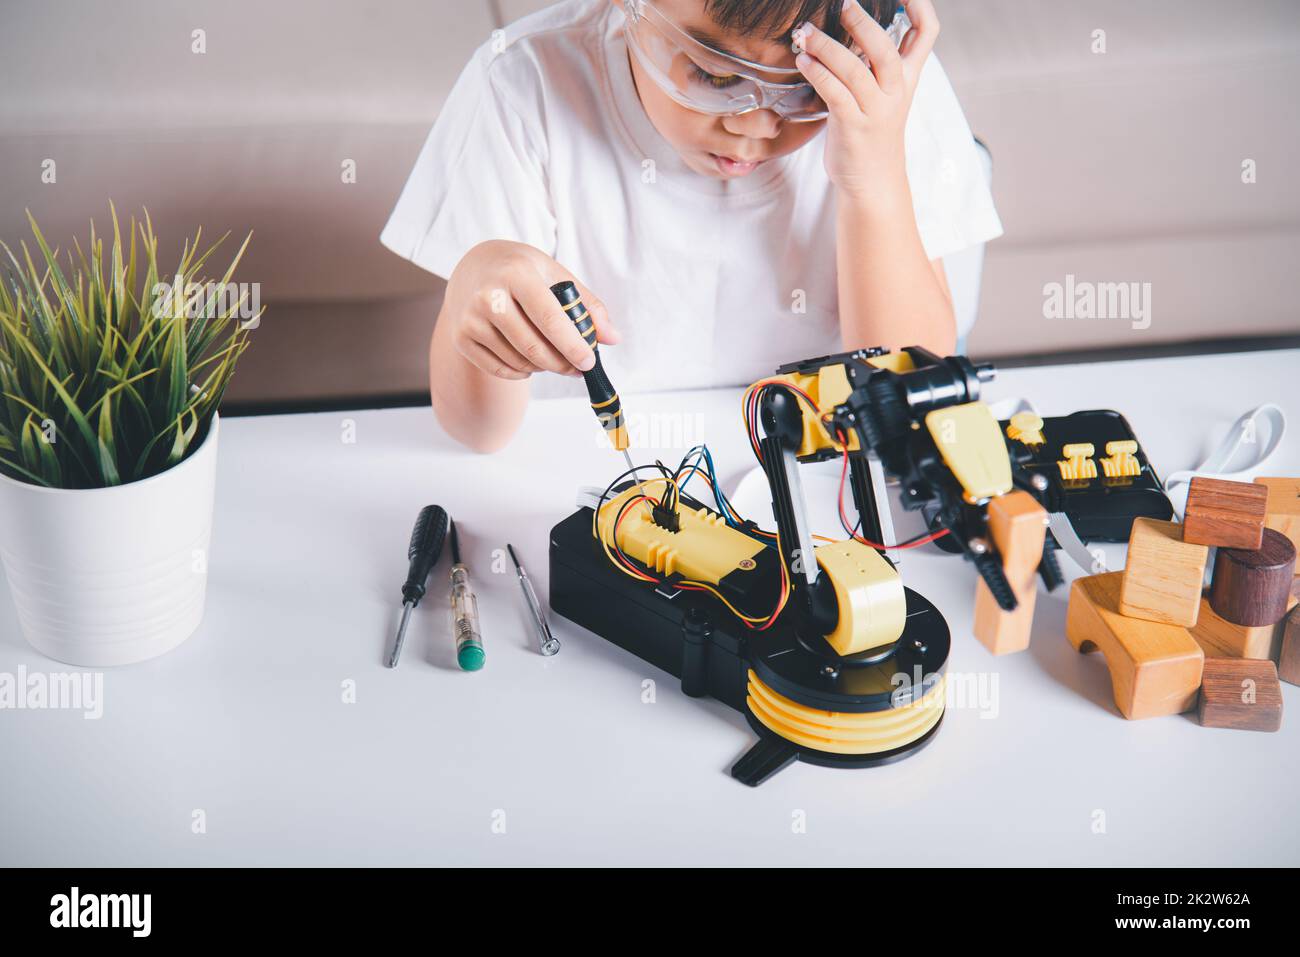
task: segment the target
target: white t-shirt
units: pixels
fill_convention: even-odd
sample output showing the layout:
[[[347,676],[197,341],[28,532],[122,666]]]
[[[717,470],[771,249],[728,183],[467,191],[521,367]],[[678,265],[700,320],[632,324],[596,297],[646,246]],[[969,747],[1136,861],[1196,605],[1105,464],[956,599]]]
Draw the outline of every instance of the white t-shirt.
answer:
[[[621,335],[620,344],[600,349],[611,378],[622,392],[748,384],[787,362],[843,350],[837,316],[835,196],[823,165],[824,130],[800,149],[737,179],[722,181],[692,172],[654,128],[638,100],[623,34],[624,13],[607,0],[567,0],[520,20],[478,50],[454,85],[380,238],[392,251],[445,278],[470,248],[487,239],[505,239],[529,244],[552,256],[604,300]],[[931,260],[988,240],[1002,232],[968,124],[941,65],[932,55],[921,76],[905,132],[906,162],[920,235]],[[535,374],[533,394],[581,393],[581,381]]]

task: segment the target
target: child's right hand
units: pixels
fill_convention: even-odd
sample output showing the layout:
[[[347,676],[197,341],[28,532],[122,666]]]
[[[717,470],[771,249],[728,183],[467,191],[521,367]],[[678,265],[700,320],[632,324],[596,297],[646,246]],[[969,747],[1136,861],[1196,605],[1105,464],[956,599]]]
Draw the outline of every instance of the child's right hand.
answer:
[[[595,365],[593,353],[564,312],[549,286],[572,279],[595,322],[599,342],[613,344],[619,340],[603,303],[556,261],[531,245],[495,239],[475,246],[462,259],[451,274],[439,322],[451,322],[450,340],[458,352],[473,365],[494,377],[519,381],[540,370],[575,376]]]

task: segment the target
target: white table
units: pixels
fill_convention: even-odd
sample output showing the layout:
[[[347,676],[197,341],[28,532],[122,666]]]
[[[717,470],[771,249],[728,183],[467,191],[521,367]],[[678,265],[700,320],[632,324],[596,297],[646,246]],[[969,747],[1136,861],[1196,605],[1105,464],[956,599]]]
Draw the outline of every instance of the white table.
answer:
[[[1063,634],[1067,588],[1040,597],[1032,647],[1027,653],[994,659],[968,634],[975,572],[958,558],[918,556],[904,565],[907,583],[939,604],[955,633],[949,669],[998,681],[997,717],[985,719],[976,708],[951,709],[933,745],[906,761],[879,769],[840,772],[796,763],[755,790],[736,783],[726,771],[754,740],[742,717],[714,701],[685,698],[671,677],[556,616],[551,621],[564,649],[552,660],[535,653],[513,574],[499,551],[513,541],[545,597],[548,529],[571,511],[575,488],[612,479],[620,460],[599,442],[585,400],[535,402],[520,438],[490,458],[462,451],[441,435],[428,408],[233,419],[224,422],[207,616],[196,636],[160,660],[105,672],[103,718],[66,711],[0,711],[0,863],[37,865],[434,864],[1300,864],[1300,833],[1294,811],[1300,788],[1300,688],[1283,686],[1289,715],[1277,735],[1203,729],[1189,715],[1128,723],[1115,710],[1103,661],[1073,652]],[[1240,411],[1264,401],[1278,401],[1300,423],[1299,351],[1007,370],[985,395],[1031,397],[1045,415],[1108,406],[1124,411],[1161,474],[1194,465]],[[445,565],[416,617],[399,670],[384,669],[413,517],[426,502],[442,503],[458,519],[477,586],[489,661],[480,674],[456,671],[445,606]],[[754,464],[740,427],[738,391],[625,396],[625,407],[679,441],[706,439],[728,484]],[[0,591],[0,671],[65,671],[23,643],[6,587]],[[1300,475],[1300,445],[1292,439],[1264,471]],[[657,682],[653,704],[642,700],[645,680]],[[206,831],[194,833],[195,810],[202,810]]]

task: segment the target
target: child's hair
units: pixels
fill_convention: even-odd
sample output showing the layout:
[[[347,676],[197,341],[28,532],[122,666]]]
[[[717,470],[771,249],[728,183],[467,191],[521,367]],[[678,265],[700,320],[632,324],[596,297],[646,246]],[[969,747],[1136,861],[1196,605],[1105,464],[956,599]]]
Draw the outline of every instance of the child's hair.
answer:
[[[825,32],[841,42],[845,36],[840,20],[842,0],[705,0],[705,12],[721,27],[743,33],[775,38],[786,38],[792,28],[806,21],[819,22]],[[888,26],[898,6],[898,0],[859,0],[860,5],[882,26]]]

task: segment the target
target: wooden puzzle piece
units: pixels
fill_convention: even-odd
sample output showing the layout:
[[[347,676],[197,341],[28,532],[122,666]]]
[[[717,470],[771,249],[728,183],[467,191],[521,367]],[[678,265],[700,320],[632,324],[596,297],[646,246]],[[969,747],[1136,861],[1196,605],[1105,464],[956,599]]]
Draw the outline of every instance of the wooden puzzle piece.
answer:
[[[1261,543],[1268,492],[1264,486],[1195,476],[1191,479],[1184,517],[1183,540],[1188,543],[1233,548],[1258,549]]]
[[[1205,570],[1209,551],[1208,546],[1184,543],[1180,524],[1140,517],[1133,520],[1126,565],[1123,572],[1120,606],[1121,613],[1127,616],[1189,627],[1196,623],[1200,607]]]
[[[1272,477],[1255,478],[1255,483],[1262,485],[1267,489],[1266,512],[1265,522],[1267,526],[1287,536],[1300,553],[1300,478]],[[1299,557],[1293,574],[1300,575],[1300,559]]]
[[[1284,621],[1273,625],[1253,626],[1241,626],[1228,621],[1217,614],[1205,597],[1196,624],[1189,629],[1192,636],[1208,656],[1259,659],[1274,659],[1278,656],[1284,631]],[[1293,595],[1288,598],[1288,606],[1293,609],[1298,603],[1297,597]]]
[[[1029,493],[1022,491],[1015,491],[993,499],[988,506],[988,522],[991,538],[1002,560],[1004,571],[1017,599],[1018,607],[1010,613],[1001,609],[983,580],[977,581],[973,631],[977,639],[995,655],[1022,651],[1029,645],[1037,592],[1036,574],[1042,555],[1046,532],[1047,513]]]
[[[1218,615],[1228,621],[1245,626],[1275,625],[1287,613],[1296,558],[1296,548],[1285,535],[1271,528],[1263,528],[1261,547],[1254,549],[1218,548],[1209,595],[1210,604]]]
[[[1283,708],[1280,685],[1273,661],[1230,658],[1206,658],[1198,706],[1198,718],[1202,726],[1273,732],[1280,730]]]
[[[1195,706],[1205,655],[1185,627],[1127,617],[1119,611],[1122,573],[1114,572],[1079,578],[1072,585],[1067,614],[1066,634],[1072,645],[1081,652],[1101,650],[1111,676],[1115,704],[1126,719],[1137,719],[1180,713]]]
[[[1293,609],[1278,627],[1283,632],[1279,642],[1278,675],[1281,680],[1294,684],[1300,684],[1300,609]]]

